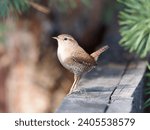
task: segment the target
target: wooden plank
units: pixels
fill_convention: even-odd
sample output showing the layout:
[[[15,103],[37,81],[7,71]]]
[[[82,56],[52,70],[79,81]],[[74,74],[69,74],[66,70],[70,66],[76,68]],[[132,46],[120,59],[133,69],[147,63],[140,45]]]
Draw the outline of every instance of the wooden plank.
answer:
[[[133,105],[133,102],[136,98],[132,96],[135,96],[134,92],[140,92],[135,90],[141,80],[145,70],[145,66],[146,66],[145,62],[139,62],[137,63],[127,63],[122,65],[114,64],[110,64],[98,67],[94,70],[86,75],[81,81],[79,85],[80,91],[75,92],[68,96],[66,96],[61,105],[56,112],[68,112],[74,113],[85,112],[83,113],[94,112],[100,113],[107,112],[135,112],[139,110],[139,108],[136,110],[132,111],[134,106],[135,108],[140,104],[138,103],[134,103]]]
[[[107,112],[141,112],[142,110],[142,88],[143,84],[142,80],[141,80],[145,71],[146,63],[141,61],[142,62],[134,63],[134,64],[132,63],[128,66],[126,71],[122,77],[122,78],[111,97],[111,102],[108,108]]]
[[[104,112],[108,102],[109,102],[109,99],[110,95],[116,86],[119,82],[121,77],[124,72],[125,66],[123,65],[112,64],[108,64],[97,68],[90,72],[84,77],[82,79],[79,85],[80,91],[72,94],[66,97],[65,98],[61,105],[56,112]]]

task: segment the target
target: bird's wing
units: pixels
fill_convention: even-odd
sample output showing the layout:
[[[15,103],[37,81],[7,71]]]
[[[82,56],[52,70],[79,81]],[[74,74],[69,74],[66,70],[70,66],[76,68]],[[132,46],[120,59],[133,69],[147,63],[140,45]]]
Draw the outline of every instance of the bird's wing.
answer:
[[[89,66],[96,66],[96,62],[92,56],[91,56],[84,50],[79,46],[75,46],[77,47],[73,50],[75,51],[72,51],[71,55],[68,59],[67,58],[65,62],[68,64],[76,63],[79,64],[87,66],[91,67]]]
[[[79,51],[75,51],[73,54],[73,58],[72,56],[73,61],[77,62],[77,63],[89,66],[96,65],[96,63],[93,57],[91,56],[84,50],[79,46],[78,46],[77,50]]]
[[[97,63],[93,60],[95,59],[93,59],[89,56],[90,57],[87,57],[83,56],[85,57],[82,56],[78,57],[80,56],[76,57],[78,56],[73,56],[72,59],[73,61],[79,64],[81,64],[87,66],[95,66],[96,64]]]

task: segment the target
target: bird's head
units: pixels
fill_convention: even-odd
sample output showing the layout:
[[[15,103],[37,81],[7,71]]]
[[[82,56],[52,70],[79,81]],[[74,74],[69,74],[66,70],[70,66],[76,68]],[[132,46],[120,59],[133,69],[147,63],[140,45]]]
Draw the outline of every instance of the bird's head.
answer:
[[[77,43],[75,39],[70,35],[66,34],[62,34],[56,37],[52,37],[52,38],[57,40],[58,42],[58,44],[64,44]]]

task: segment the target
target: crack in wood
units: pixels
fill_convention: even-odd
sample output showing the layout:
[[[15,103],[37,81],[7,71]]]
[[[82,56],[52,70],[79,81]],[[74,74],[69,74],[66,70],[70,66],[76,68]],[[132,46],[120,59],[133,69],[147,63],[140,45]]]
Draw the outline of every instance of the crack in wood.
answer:
[[[129,60],[126,64],[125,68],[122,74],[121,75],[119,80],[117,84],[116,85],[116,86],[111,93],[109,97],[109,100],[104,110],[104,113],[106,113],[109,107],[112,102],[112,97],[119,85],[123,77],[128,69],[129,66],[132,60]]]

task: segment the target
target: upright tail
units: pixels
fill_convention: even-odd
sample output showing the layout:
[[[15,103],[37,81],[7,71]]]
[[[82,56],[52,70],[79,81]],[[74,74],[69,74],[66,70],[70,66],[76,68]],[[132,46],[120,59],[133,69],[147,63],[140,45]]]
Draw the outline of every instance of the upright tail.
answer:
[[[106,45],[102,47],[101,48],[89,55],[91,55],[96,61],[97,59],[101,53],[102,53],[108,49],[109,47],[110,46]]]

